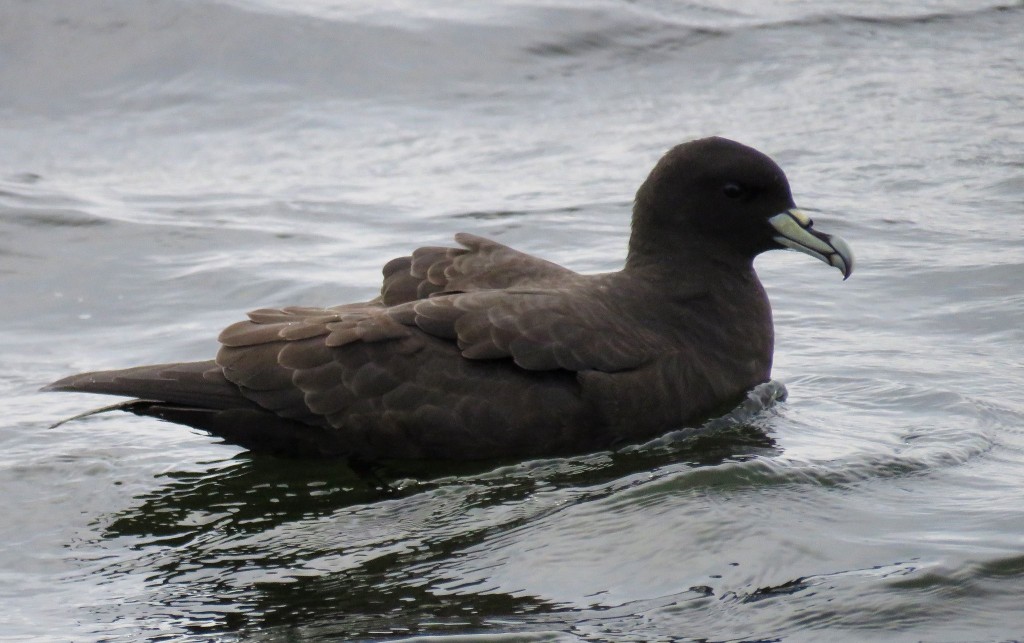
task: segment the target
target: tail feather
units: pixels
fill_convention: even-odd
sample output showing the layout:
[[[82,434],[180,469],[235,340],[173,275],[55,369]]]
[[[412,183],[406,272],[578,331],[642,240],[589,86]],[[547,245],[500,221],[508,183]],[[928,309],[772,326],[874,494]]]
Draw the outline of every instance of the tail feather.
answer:
[[[118,370],[92,372],[73,375],[52,383],[41,390],[92,393],[132,397],[184,406],[215,410],[239,408],[259,408],[256,404],[244,397],[237,386],[225,379],[220,369],[214,361],[154,365]]]
[[[226,380],[214,361],[155,365],[127,369],[84,373],[62,379],[46,386],[41,390],[107,394],[136,398],[84,413],[60,422],[56,426],[72,420],[107,411],[118,410],[161,419],[201,429],[232,443],[256,452],[299,457],[336,457],[345,455],[346,451],[337,434],[326,427],[310,425],[280,417],[244,397],[237,386]]]

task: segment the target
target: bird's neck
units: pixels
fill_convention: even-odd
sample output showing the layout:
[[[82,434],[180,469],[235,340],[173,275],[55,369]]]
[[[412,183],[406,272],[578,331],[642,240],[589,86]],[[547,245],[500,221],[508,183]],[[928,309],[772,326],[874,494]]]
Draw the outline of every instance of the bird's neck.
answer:
[[[706,378],[720,395],[738,393],[727,388],[741,382],[743,390],[770,379],[774,344],[774,335],[771,307],[767,295],[754,270],[752,260],[708,246],[678,248],[676,253],[654,255],[632,249],[620,277],[627,280],[636,291],[649,294],[646,300],[658,302],[644,310],[646,316],[657,310],[658,318],[667,323],[666,336],[676,338],[666,341],[666,352],[676,345],[684,360],[695,354],[706,355],[702,364],[708,368]]]
[[[717,240],[699,236],[681,237],[674,235],[670,237],[633,234],[630,240],[624,271],[634,276],[663,283],[680,282],[710,283],[722,281],[746,281],[757,278],[753,270],[753,258],[745,255]]]

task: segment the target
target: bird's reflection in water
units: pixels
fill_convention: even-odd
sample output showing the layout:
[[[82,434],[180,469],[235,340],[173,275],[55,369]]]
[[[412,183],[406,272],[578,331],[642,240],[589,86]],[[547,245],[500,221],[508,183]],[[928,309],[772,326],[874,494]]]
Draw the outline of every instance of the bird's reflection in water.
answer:
[[[298,627],[331,636],[379,631],[409,632],[434,631],[446,623],[483,626],[486,620],[556,614],[560,608],[532,595],[509,595],[479,587],[437,591],[439,582],[452,583],[440,569],[464,551],[572,505],[588,502],[680,472],[779,453],[769,431],[772,404],[786,395],[783,385],[772,382],[757,388],[736,409],[697,428],[680,430],[646,444],[579,457],[518,462],[444,463],[386,463],[374,467],[372,479],[337,460],[304,461],[243,454],[210,471],[166,473],[160,487],[137,498],[134,506],[103,521],[100,547],[111,551],[126,545],[131,556],[114,555],[100,573],[107,576],[142,575],[152,587],[166,618],[196,632],[237,631],[251,627]]]

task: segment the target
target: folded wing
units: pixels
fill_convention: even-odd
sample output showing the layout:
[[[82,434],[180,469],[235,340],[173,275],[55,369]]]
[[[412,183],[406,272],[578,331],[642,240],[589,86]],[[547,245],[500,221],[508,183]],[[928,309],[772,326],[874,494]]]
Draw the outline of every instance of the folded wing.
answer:
[[[582,371],[615,372],[639,368],[655,359],[664,348],[655,335],[630,319],[627,302],[600,296],[602,276],[583,276],[494,243],[466,235],[459,238],[469,249],[422,249],[413,254],[406,275],[394,261],[387,268],[383,296],[371,302],[328,308],[259,309],[221,333],[222,347],[216,360],[227,380],[235,384],[247,399],[283,418],[309,425],[338,428],[371,453],[386,442],[415,445],[424,440],[438,444],[477,444],[495,439],[494,453],[511,447],[499,437],[515,433],[511,418],[524,419],[523,405],[536,408],[537,424],[559,425],[544,409],[564,409],[570,414],[581,408],[577,375]],[[493,427],[475,441],[451,434],[482,426]],[[499,287],[512,282],[530,287]]]
[[[530,287],[551,286],[578,278],[578,273],[553,263],[516,250],[492,240],[466,233],[459,233],[454,238],[464,248],[423,247],[414,251],[411,256],[396,258],[385,265],[381,301],[385,305],[389,306],[425,298],[440,293]]]

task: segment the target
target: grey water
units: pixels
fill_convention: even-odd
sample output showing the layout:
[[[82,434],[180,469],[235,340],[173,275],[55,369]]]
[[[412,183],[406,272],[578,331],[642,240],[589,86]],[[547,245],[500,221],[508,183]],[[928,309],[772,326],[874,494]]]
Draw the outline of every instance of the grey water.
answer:
[[[0,639],[12,641],[452,640],[593,641],[1024,641],[1024,3],[977,0],[857,1],[506,0],[488,3],[345,0],[9,0],[0,5]],[[772,155],[788,173],[797,203],[854,247],[859,264],[850,281],[802,254],[771,252],[755,264],[776,311],[775,378],[789,389],[788,399],[641,447],[574,458],[383,470],[393,492],[379,491],[341,464],[256,457],[182,427],[121,414],[99,415],[48,430],[55,421],[111,401],[98,396],[41,394],[38,387],[69,372],[211,357],[219,330],[254,308],[292,304],[329,305],[373,297],[384,262],[422,245],[446,244],[457,231],[475,232],[583,271],[617,270],[624,255],[631,196],[657,158],[676,142],[716,134],[740,140]]]

